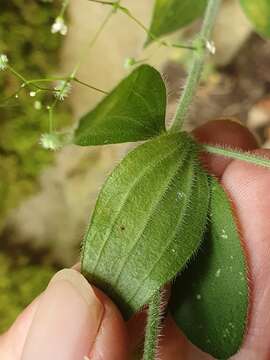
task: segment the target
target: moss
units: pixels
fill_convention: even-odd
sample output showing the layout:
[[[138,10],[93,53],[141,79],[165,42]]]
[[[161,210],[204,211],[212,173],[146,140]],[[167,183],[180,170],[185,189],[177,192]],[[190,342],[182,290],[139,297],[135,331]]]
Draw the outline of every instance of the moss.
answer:
[[[16,261],[16,268],[14,269],[14,263],[4,254],[0,253],[0,320],[0,333],[8,329],[8,328],[22,310],[24,308],[39,294],[43,291],[55,271],[51,266],[47,265],[40,266],[36,265],[30,265],[27,259],[23,257]]]
[[[18,99],[12,98],[8,101],[3,101],[16,91],[21,83],[8,71],[1,71],[0,76],[0,213],[0,230],[9,211],[38,189],[37,177],[44,168],[53,162],[54,154],[42,149],[38,144],[41,133],[47,131],[48,123],[48,116],[45,106],[40,110],[34,109],[34,101],[40,100],[44,105],[52,100],[48,94],[39,94],[34,98],[29,97],[29,88],[21,92]],[[0,21],[0,53],[7,54],[10,64],[28,79],[39,78],[50,76],[58,66],[62,37],[51,34],[50,27],[60,10],[61,2],[49,2],[38,0],[10,0],[1,2]],[[9,256],[0,251],[0,332],[6,330],[24,307],[30,303],[33,298],[43,290],[55,270],[50,265],[31,265],[31,261],[23,256]],[[64,103],[57,116],[57,122],[60,126],[65,124],[69,121],[68,108]],[[0,248],[4,247],[5,243],[1,243]]]
[[[13,98],[3,103],[4,99],[17,90],[20,83],[9,71],[1,72],[0,81],[0,204],[0,229],[9,210],[18,205],[21,200],[32,193],[37,189],[37,177],[43,168],[53,162],[53,154],[41,148],[38,143],[42,132],[47,131],[48,123],[48,115],[46,109],[36,110],[33,102],[38,99],[44,103],[48,102],[52,99],[47,95],[38,94],[37,98],[30,98],[27,90],[20,94],[18,99]],[[59,53],[62,37],[58,35],[51,35],[50,27],[60,10],[61,2],[49,2],[34,0],[23,1],[19,0],[2,1],[0,16],[0,53],[7,54],[11,65],[27,78],[38,78],[47,76],[54,73],[59,61]],[[57,120],[59,126],[66,124],[69,118],[67,106],[62,104]]]

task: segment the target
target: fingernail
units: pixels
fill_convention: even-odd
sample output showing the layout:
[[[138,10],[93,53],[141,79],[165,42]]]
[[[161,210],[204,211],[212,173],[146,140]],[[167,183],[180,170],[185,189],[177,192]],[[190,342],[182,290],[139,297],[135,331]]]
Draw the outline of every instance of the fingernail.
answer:
[[[72,269],[66,269],[59,272],[53,277],[48,286],[41,299],[28,334],[23,351],[22,360],[47,360],[51,359],[72,360],[83,360],[85,355],[89,354],[99,330],[103,315],[104,309],[102,304],[96,296],[92,288],[85,278],[78,272]]]

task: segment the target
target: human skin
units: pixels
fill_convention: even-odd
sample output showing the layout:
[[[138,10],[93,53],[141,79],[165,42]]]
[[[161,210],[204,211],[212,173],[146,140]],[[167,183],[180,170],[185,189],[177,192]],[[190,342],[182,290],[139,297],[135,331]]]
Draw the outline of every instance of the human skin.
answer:
[[[86,354],[90,360],[130,360],[130,354],[142,339],[145,322],[145,313],[138,314],[126,324],[118,309],[106,295],[99,290],[90,286],[78,271],[67,269],[57,274],[46,289],[18,318],[9,331],[0,337],[0,360],[42,360],[56,358],[63,360],[82,360]],[[270,360],[270,260],[270,225],[269,221],[270,207],[270,170],[239,161],[203,154],[202,162],[209,172],[217,176],[231,198],[238,221],[249,269],[250,305],[246,335],[241,350],[231,359],[236,360]],[[256,152],[270,158],[270,150],[259,150],[254,136],[240,124],[227,120],[211,121],[195,130],[194,135],[200,142],[227,146]],[[163,334],[159,350],[159,360],[211,360],[210,356],[201,352],[188,342],[174,323],[169,315],[164,322]]]

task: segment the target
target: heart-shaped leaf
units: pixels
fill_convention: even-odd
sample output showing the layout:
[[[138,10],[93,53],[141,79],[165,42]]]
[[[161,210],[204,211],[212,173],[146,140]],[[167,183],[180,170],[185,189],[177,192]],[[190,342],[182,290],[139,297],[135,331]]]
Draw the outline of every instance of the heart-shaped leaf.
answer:
[[[128,154],[107,180],[99,196],[89,229],[83,244],[82,269],[87,278],[111,296],[122,310],[127,317],[147,303],[154,292],[171,279],[181,269],[196,250],[200,244],[206,221],[209,193],[207,176],[200,168],[197,161],[198,145],[185,133],[176,133],[161,136],[140,146]]]
[[[187,25],[197,18],[202,15],[205,9],[208,0],[156,0],[154,10],[152,21],[150,28],[150,34],[157,38],[165,35],[175,31]],[[153,40],[150,35],[148,43]]]
[[[247,16],[250,20],[254,26],[257,32],[266,37],[270,37],[270,1],[268,0],[240,0],[240,4],[241,4]]]
[[[201,349],[219,359],[226,359],[236,353],[242,343],[247,321],[248,295],[247,268],[243,251],[229,201],[225,192],[216,180],[211,179],[210,221],[204,242],[197,256],[183,274],[179,276],[172,290],[171,308],[173,316],[179,326],[190,340]]]
[[[166,99],[166,88],[159,72],[149,65],[142,65],[136,69],[127,77],[93,110],[82,117],[74,136],[74,142],[78,145],[86,146],[93,145],[99,145],[139,141],[148,139],[158,135],[165,131]]]

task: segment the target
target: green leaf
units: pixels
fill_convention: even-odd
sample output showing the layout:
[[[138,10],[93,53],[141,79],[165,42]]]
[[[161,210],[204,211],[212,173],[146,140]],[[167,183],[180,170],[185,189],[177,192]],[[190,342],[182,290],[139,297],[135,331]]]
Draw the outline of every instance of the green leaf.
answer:
[[[188,339],[204,351],[219,359],[226,359],[236,353],[242,343],[246,327],[248,303],[248,291],[247,268],[243,251],[229,201],[225,192],[216,180],[211,179],[210,219],[209,228],[202,246],[197,256],[183,274],[179,276],[172,290],[171,308],[174,319],[186,335]]]
[[[200,244],[206,220],[209,193],[207,175],[202,171],[197,162],[198,145],[185,133],[176,133],[161,136],[140,146],[128,154],[107,180],[99,196],[89,229],[84,241],[82,263],[83,272],[89,280],[110,295],[122,310],[127,317],[147,303],[153,294],[164,284],[174,277],[196,250]]]
[[[152,21],[150,28],[150,34],[157,38],[165,35],[175,31],[187,25],[203,14],[208,0],[156,0],[154,10]],[[148,39],[148,43],[152,41],[152,39]]]
[[[254,26],[257,32],[266,37],[270,37],[270,1],[268,0],[240,0],[240,4],[241,4],[247,16],[250,20]]]
[[[148,139],[158,135],[165,131],[166,99],[166,87],[158,71],[148,65],[142,65],[136,69],[127,77],[94,109],[81,118],[79,125],[75,133],[74,140],[75,144],[84,146],[95,145],[113,144],[118,143],[139,141]]]

